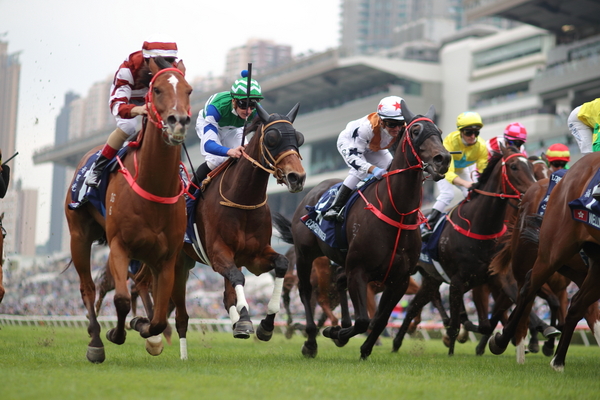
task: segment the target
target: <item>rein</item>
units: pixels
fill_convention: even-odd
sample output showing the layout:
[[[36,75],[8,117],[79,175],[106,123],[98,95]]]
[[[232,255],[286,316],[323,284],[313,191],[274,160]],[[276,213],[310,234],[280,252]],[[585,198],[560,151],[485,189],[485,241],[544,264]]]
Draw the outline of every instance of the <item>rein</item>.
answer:
[[[430,118],[422,117],[413,120],[405,129],[405,134],[401,144],[404,153],[406,154],[406,143],[409,146],[413,155],[416,159],[417,163],[406,168],[393,170],[383,175],[386,180],[387,188],[387,192],[392,206],[394,210],[400,217],[398,222],[385,215],[381,209],[383,206],[381,199],[379,199],[377,188],[380,186],[378,181],[375,192],[379,205],[379,209],[369,202],[360,190],[358,192],[366,205],[364,209],[371,211],[377,218],[390,225],[398,229],[392,253],[388,267],[382,283],[385,283],[389,275],[393,265],[394,257],[398,248],[399,242],[401,236],[402,230],[415,231],[426,219],[420,210],[421,200],[418,208],[406,213],[401,213],[397,208],[393,200],[391,188],[390,176],[416,169],[424,170],[426,166],[418,155],[410,138],[410,127],[416,122],[423,121],[433,122]],[[406,217],[417,212],[417,223],[413,224],[406,224],[403,222]]]
[[[520,199],[523,197],[523,193],[519,192],[510,181],[506,172],[506,162],[514,157],[524,157],[524,155],[520,153],[516,153],[502,159],[502,168],[501,172],[502,182],[502,193],[489,192],[478,189],[474,189],[472,190],[479,194],[504,199]],[[453,209],[450,213],[446,215],[446,219],[456,231],[467,237],[479,240],[491,240],[502,236],[507,230],[507,225],[503,223],[503,227],[500,232],[488,235],[482,235],[471,232],[471,222],[459,215],[460,218],[464,220],[468,224],[469,228],[465,229],[459,226],[451,220],[451,213],[455,210]],[[506,194],[507,185],[517,194]],[[469,197],[460,203],[458,207],[460,209],[465,202],[470,201]]]
[[[134,192],[144,199],[157,203],[166,204],[175,204],[184,193],[191,195],[189,192],[189,185],[186,186],[180,175],[179,177],[181,184],[181,190],[176,196],[170,197],[164,197],[155,195],[145,190],[138,185],[136,181],[138,173],[137,151],[133,151],[134,158],[135,176],[132,176],[118,155],[116,159],[120,167],[119,170]],[[146,115],[147,119],[159,130],[165,139],[168,129],[156,107],[152,99],[153,85],[157,77],[166,72],[174,72],[183,76],[183,72],[176,68],[166,68],[157,72],[153,77],[150,83],[145,99],[147,109],[149,107],[152,112]],[[138,136],[138,140],[129,144],[132,147],[139,147],[141,143],[145,130],[142,130]],[[184,164],[179,162],[188,177],[190,177]],[[188,115],[191,115],[191,105],[188,111]]]
[[[264,134],[267,129],[274,124],[279,123],[284,123],[293,124],[289,121],[285,120],[277,120],[269,123],[269,124],[261,126],[260,139],[260,157],[269,165],[266,167],[260,162],[256,160],[246,153],[244,149],[241,154],[250,162],[253,167],[257,167],[272,175],[277,179],[277,183],[283,183],[282,174],[282,170],[277,167],[280,161],[289,155],[294,154],[300,159],[303,159],[295,149],[290,149],[281,153],[277,159],[275,159],[264,143]],[[219,185],[219,192],[224,201],[220,201],[220,205],[247,210],[251,210],[259,208],[265,205],[268,199],[268,195],[265,193],[265,200],[259,204],[255,205],[243,205],[233,202],[225,197],[222,192],[222,185],[225,174],[231,164],[229,164],[223,173],[223,176]],[[265,154],[269,157],[268,159]]]

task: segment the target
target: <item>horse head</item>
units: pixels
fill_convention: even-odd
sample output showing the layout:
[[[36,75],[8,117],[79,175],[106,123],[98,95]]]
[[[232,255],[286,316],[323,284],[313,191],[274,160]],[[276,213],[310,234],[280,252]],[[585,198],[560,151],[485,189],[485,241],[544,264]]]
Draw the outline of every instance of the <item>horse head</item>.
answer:
[[[503,192],[505,193],[509,192],[509,188],[516,194],[522,197],[522,196],[526,191],[536,180],[534,174],[532,165],[524,154],[520,153],[516,147],[512,146],[505,147],[504,145],[500,143],[500,148],[502,152],[502,170]]]
[[[279,114],[268,114],[259,103],[256,108],[258,116],[263,125],[260,129],[260,143],[261,160],[276,178],[278,184],[285,184],[291,193],[296,193],[303,190],[306,174],[301,162],[301,157],[298,149],[304,142],[304,138],[303,134],[297,131],[292,125],[299,110],[299,104],[296,104],[288,114],[284,116]]]
[[[451,154],[444,148],[441,136],[441,131],[432,120],[435,114],[435,109],[432,105],[424,116],[412,114],[403,99],[401,105],[403,115],[407,124],[402,141],[398,148],[403,147],[408,143],[417,159],[421,162],[424,169],[429,172],[433,180],[437,181],[443,178],[448,169],[451,159]]]
[[[189,98],[192,91],[192,88],[185,79],[185,68],[183,61],[179,61],[175,69],[161,57],[150,58],[149,67],[153,77],[146,98],[149,119],[162,133],[163,140],[170,146],[180,145],[184,142],[187,130],[191,120],[191,107]]]

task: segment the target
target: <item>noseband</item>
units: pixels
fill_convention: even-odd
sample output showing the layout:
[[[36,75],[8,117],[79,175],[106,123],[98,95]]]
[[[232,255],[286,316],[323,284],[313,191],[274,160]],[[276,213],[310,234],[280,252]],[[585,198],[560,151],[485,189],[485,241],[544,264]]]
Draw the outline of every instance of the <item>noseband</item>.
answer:
[[[261,126],[260,137],[260,159],[268,165],[263,165],[263,162],[258,162],[250,156],[244,151],[241,152],[245,158],[250,161],[253,166],[258,167],[271,174],[277,179],[277,183],[280,184],[284,183],[283,176],[283,171],[278,166],[279,162],[289,155],[294,154],[301,160],[302,158],[297,150],[292,148],[279,154],[276,160],[267,147],[264,142],[264,136],[269,127],[277,123],[286,123],[292,125],[291,121],[283,120],[277,120]]]

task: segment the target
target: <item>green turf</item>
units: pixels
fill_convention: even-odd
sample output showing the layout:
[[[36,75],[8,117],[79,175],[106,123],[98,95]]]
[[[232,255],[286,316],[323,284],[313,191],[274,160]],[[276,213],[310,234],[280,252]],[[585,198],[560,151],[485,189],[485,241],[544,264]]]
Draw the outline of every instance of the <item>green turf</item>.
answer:
[[[298,335],[289,340],[277,333],[270,342],[234,339],[231,334],[191,332],[188,337],[189,360],[181,362],[177,338],[158,358],[148,355],[137,332],[129,331],[127,342],[120,347],[105,340],[106,360],[103,364],[90,364],[85,356],[88,340],[85,329],[66,328],[1,326],[0,333],[0,399],[192,399],[425,399],[596,399],[600,397],[600,347],[575,345],[570,348],[564,373],[555,372],[549,365],[550,359],[540,354],[527,355],[525,365],[516,365],[513,346],[502,356],[493,356],[487,351],[483,357],[474,356],[475,343],[458,344],[454,357],[447,357],[447,350],[439,340],[407,339],[398,353],[391,353],[391,340],[384,337],[382,346],[375,347],[368,361],[359,361],[359,348],[365,338],[355,337],[345,348],[338,348],[328,339],[319,336],[319,355],[314,359],[304,359],[300,351],[304,339]]]

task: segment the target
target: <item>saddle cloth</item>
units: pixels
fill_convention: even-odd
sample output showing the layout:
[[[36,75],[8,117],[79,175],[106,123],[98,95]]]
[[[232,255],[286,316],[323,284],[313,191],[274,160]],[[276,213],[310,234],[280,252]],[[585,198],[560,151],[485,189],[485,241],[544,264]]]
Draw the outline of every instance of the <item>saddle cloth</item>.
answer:
[[[348,245],[346,233],[346,223],[348,212],[354,204],[359,196],[358,191],[363,191],[369,186],[377,180],[372,178],[355,191],[351,195],[343,210],[344,222],[330,221],[325,220],[322,215],[329,209],[334,202],[338,190],[342,182],[336,184],[331,187],[325,192],[314,206],[306,206],[307,214],[300,218],[303,223],[321,240],[329,246],[333,248],[337,248],[343,251],[348,249]]]
[[[568,170],[562,169],[551,174],[547,191],[538,208],[538,214],[543,216],[546,210],[548,200],[552,191],[556,185],[564,176]]]
[[[445,272],[438,260],[438,246],[441,235],[446,223],[446,214],[443,214],[433,228],[433,233],[427,241],[423,241],[421,247],[421,251],[419,259],[421,262],[423,268],[431,275],[438,276],[447,283],[449,283],[450,279]]]
[[[92,165],[101,154],[101,150],[99,150],[90,156],[82,168],[78,170],[70,189],[71,197],[71,203],[67,206],[71,209],[76,209],[89,202],[98,210],[104,218],[106,215],[105,204],[106,190],[108,181],[107,177],[112,170],[117,166],[116,157],[110,161],[102,172],[100,184],[97,188],[89,187],[85,182],[90,171]],[[122,147],[116,154],[123,160],[128,148]]]
[[[573,219],[587,224],[595,228],[600,229],[600,203],[592,197],[592,191],[595,186],[600,183],[600,170],[598,170],[590,182],[583,195],[579,198],[572,201],[568,204],[571,209]]]

